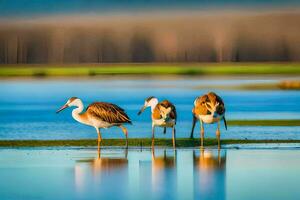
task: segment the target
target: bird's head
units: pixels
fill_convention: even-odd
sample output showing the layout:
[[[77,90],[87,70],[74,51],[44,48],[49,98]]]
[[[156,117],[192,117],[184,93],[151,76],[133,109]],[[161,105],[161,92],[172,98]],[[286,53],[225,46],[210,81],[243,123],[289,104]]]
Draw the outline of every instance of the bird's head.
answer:
[[[143,106],[138,113],[139,116],[147,107],[153,107],[157,105],[158,101],[158,99],[153,96],[149,96],[151,97],[146,98]]]
[[[69,98],[67,102],[58,110],[55,112],[58,113],[65,109],[69,107],[76,106],[78,106],[81,102],[82,101],[78,98],[76,97],[73,97]]]

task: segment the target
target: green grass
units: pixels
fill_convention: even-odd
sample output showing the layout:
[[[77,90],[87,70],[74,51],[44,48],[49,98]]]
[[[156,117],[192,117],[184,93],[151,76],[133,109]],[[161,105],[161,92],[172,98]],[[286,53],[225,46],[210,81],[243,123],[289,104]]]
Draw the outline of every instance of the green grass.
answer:
[[[300,126],[300,120],[298,119],[294,119],[284,120],[281,119],[277,120],[231,120],[227,121],[227,124],[230,126]]]
[[[79,140],[0,140],[0,147],[58,147],[79,146],[97,146],[97,140],[87,139],[83,139]],[[221,140],[221,144],[243,144],[264,143],[300,143],[300,140],[255,140],[229,139]],[[200,146],[200,142],[199,138],[194,139],[184,138],[180,138],[176,140],[177,147],[195,147]],[[132,138],[128,140],[128,146],[141,147],[147,147],[151,146],[151,139],[141,138],[142,139],[136,138]],[[125,139],[104,139],[101,146],[125,146]],[[155,139],[155,146],[163,146],[172,147],[172,139]],[[208,138],[204,140],[204,146],[213,146],[217,145],[217,140],[215,139]]]
[[[21,76],[34,76],[38,77],[49,76],[83,76],[106,75],[164,75],[217,75],[255,75],[260,74],[264,75],[269,74],[292,74],[290,75],[300,74],[300,63],[214,63],[174,64],[164,64],[156,63],[154,64],[73,64],[75,65],[67,64],[58,65],[44,64],[26,65],[24,64],[0,65],[0,77]]]
[[[96,139],[83,139],[79,140],[0,140],[0,147],[24,147],[47,146],[92,146],[97,145]],[[300,120],[294,119],[296,120],[233,120],[227,121],[229,131],[231,126],[300,126]],[[226,139],[222,140],[222,144],[236,144],[259,143],[289,143],[300,142],[300,140],[242,140]],[[177,147],[192,147],[199,146],[199,139],[193,139],[181,138],[177,140]],[[145,138],[133,138],[129,140],[129,146],[151,146],[151,139]],[[125,146],[125,139],[104,139],[102,145],[107,146]],[[172,139],[155,139],[155,146],[172,146]],[[205,145],[209,146],[212,145],[216,145],[217,141],[214,139],[205,139]]]
[[[245,84],[229,85],[208,85],[202,84],[191,88],[199,90],[200,89],[205,89],[209,88],[225,90],[283,90],[287,88],[284,88],[280,87],[279,83],[253,83],[249,84]],[[295,90],[299,90],[300,88],[292,88]]]

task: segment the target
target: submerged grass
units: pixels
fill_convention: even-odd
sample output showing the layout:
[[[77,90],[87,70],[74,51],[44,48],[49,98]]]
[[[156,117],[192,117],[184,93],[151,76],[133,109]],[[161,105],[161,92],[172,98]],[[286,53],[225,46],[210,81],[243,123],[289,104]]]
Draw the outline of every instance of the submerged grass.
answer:
[[[58,147],[79,146],[97,146],[97,139],[82,139],[80,140],[0,140],[0,147]],[[257,140],[235,139],[225,139],[221,140],[221,144],[244,144],[265,143],[300,143],[300,140]],[[177,138],[176,143],[177,147],[195,147],[200,146],[200,142],[199,138],[195,139],[183,138]],[[147,147],[151,146],[151,138],[131,138],[127,140],[129,146],[140,147]],[[125,146],[125,139],[104,139],[101,146]],[[172,147],[172,139],[155,139],[155,146],[166,146]],[[217,139],[207,138],[203,141],[205,146],[213,146],[217,145]]]
[[[60,65],[50,64],[24,64],[0,65],[0,77],[19,76],[31,76],[35,77],[54,76],[83,76],[106,75],[121,75],[119,74],[128,75],[165,75],[169,74],[188,75],[244,75],[271,74],[292,74],[290,75],[300,74],[300,63],[202,63],[186,64],[182,63],[170,64],[165,64],[155,63],[153,64],[72,64],[64,64]]]

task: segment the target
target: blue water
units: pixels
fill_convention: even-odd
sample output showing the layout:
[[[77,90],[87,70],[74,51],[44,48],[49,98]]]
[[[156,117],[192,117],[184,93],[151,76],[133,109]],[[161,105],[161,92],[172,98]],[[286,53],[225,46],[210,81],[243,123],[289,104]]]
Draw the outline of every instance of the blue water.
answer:
[[[54,112],[67,101],[69,97],[76,96],[82,99],[85,106],[95,101],[102,101],[115,103],[124,108],[132,120],[134,125],[127,125],[129,132],[129,137],[133,138],[140,137],[151,137],[150,109],[137,117],[137,112],[144,103],[145,98],[152,95],[157,96],[159,100],[168,99],[176,105],[178,114],[177,137],[188,137],[190,133],[193,102],[196,97],[210,91],[212,88],[202,89],[195,89],[198,85],[221,84],[235,84],[257,82],[271,82],[275,80],[261,79],[257,80],[249,79],[232,79],[225,78],[207,79],[183,76],[175,78],[147,78],[139,79],[127,77],[118,77],[106,78],[102,77],[90,79],[56,79],[0,80],[0,139],[67,139],[96,138],[96,133],[94,128],[83,125],[75,121],[71,116],[70,108],[58,114]],[[300,91],[252,91],[230,90],[213,90],[222,97],[226,105],[226,120],[237,119],[300,119]],[[300,127],[270,127],[252,126],[246,127],[230,126],[226,132],[222,123],[221,138],[275,139],[300,139]],[[107,138],[124,138],[120,128],[111,128],[102,131],[102,137]],[[205,125],[205,137],[215,137],[216,125]],[[156,137],[171,137],[171,129],[163,136],[162,129],[156,128]],[[195,130],[195,136],[199,137],[199,124]]]
[[[227,149],[218,150],[214,149],[206,149],[202,151],[198,149],[179,149],[175,151],[171,149],[155,149],[154,153],[150,150],[139,150],[131,149],[127,152],[123,149],[102,149],[99,158],[96,149],[63,148],[59,149],[48,148],[34,149],[0,149],[0,196],[2,200],[14,200],[25,199],[29,200],[40,199],[46,200],[59,199],[182,199],[188,200],[193,199],[242,200],[263,200],[267,199],[278,200],[286,199],[293,200],[299,199],[300,193],[299,187],[300,173],[299,169],[300,161],[300,151],[294,148],[282,150],[269,149],[251,150],[243,149],[239,150]]]

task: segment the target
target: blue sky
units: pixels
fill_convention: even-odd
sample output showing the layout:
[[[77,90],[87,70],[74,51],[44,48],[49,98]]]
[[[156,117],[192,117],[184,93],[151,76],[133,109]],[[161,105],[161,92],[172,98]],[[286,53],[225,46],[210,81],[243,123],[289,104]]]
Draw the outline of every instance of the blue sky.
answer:
[[[236,8],[234,9],[243,8],[271,8],[294,7],[300,5],[300,0],[246,0],[242,1],[238,0],[169,0],[0,0],[0,16],[5,17],[17,17],[37,15],[73,14],[81,13],[86,14],[97,14],[113,12],[144,11],[142,10],[163,10],[198,9],[219,8],[217,9],[230,8]]]

